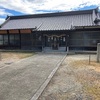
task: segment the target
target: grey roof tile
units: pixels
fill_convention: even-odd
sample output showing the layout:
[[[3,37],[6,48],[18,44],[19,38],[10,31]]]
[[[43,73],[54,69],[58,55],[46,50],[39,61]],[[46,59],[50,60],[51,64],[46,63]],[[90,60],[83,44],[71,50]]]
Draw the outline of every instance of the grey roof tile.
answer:
[[[77,15],[72,15],[60,16],[46,17],[32,18],[18,19],[14,19],[10,20],[1,27],[1,30],[6,29],[20,29],[33,28],[37,27],[39,31],[42,30],[69,30],[71,28],[71,24],[73,26],[92,26],[93,21],[92,18],[92,14],[75,14]]]
[[[98,17],[99,20],[98,25],[100,25],[100,11],[99,14],[99,19]]]

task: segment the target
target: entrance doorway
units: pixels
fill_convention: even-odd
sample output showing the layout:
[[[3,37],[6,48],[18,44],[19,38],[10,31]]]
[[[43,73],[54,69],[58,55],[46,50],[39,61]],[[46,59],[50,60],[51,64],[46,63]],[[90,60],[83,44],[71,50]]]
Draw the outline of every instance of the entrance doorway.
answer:
[[[54,36],[52,40],[51,46],[53,50],[58,50],[59,46],[59,41],[58,40],[59,38],[55,36]]]
[[[44,39],[45,37],[45,47],[49,48],[53,50],[60,50],[66,47],[66,35],[64,34],[60,34],[56,35],[52,34],[51,36],[51,34],[49,35],[45,34],[44,37],[45,35]]]

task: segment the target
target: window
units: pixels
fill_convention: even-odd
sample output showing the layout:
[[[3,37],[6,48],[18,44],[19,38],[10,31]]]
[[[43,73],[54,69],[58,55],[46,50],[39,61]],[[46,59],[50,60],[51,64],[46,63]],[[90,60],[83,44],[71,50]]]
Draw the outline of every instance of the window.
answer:
[[[17,46],[21,43],[20,42],[19,34],[10,34],[10,45],[16,45],[14,46],[18,45]]]
[[[14,35],[10,35],[10,45],[14,45],[15,44],[14,41]]]
[[[20,45],[20,38],[19,34],[15,34],[15,38],[14,36],[15,40],[15,42],[14,40],[15,45],[18,45],[16,46]]]
[[[8,45],[8,35],[4,35],[4,45]]]
[[[0,35],[0,45],[3,45],[3,35]]]

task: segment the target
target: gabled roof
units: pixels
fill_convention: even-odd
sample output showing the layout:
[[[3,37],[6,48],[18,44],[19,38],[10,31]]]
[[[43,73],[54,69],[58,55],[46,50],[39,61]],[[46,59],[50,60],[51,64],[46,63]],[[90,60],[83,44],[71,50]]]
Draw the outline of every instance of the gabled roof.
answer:
[[[90,26],[94,25],[93,18],[93,10],[97,11],[95,10],[97,9],[94,9],[90,10],[77,11],[63,12],[54,13],[40,14],[29,15],[15,16],[11,16],[7,17],[6,21],[7,20],[1,27],[1,30],[19,29],[28,29],[28,28],[32,29],[36,28],[40,31],[51,30],[69,30],[74,26]]]

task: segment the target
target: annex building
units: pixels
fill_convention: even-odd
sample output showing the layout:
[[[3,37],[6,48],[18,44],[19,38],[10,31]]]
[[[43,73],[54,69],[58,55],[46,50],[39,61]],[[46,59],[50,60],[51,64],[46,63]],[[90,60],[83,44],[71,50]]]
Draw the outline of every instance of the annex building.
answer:
[[[57,50],[61,51],[74,50],[96,50],[97,48],[97,43],[100,43],[100,13],[98,10],[98,8],[94,9],[77,11],[61,12],[54,13],[38,14],[27,15],[15,16],[7,16],[6,20],[0,27],[0,49],[13,49],[32,50],[40,51],[47,50]]]

